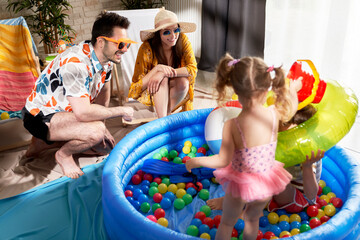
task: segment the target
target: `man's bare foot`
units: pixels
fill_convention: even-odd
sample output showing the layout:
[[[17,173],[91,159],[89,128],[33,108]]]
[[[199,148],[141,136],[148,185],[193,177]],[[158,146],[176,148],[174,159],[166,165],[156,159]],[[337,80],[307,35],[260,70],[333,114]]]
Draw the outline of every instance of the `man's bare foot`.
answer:
[[[31,157],[35,157],[39,156],[40,153],[45,150],[58,147],[60,146],[60,143],[55,143],[50,145],[46,143],[42,140],[35,137],[32,137],[31,142],[25,155],[27,158]]]
[[[62,156],[62,155],[58,150],[55,154],[55,157],[56,161],[60,166],[65,176],[66,175],[68,177],[73,179],[78,178],[83,175],[84,175],[84,172],[78,167],[73,158],[70,154],[70,156]]]
[[[224,198],[222,197],[218,198],[210,199],[206,202],[209,207],[213,210],[222,210],[222,206]]]

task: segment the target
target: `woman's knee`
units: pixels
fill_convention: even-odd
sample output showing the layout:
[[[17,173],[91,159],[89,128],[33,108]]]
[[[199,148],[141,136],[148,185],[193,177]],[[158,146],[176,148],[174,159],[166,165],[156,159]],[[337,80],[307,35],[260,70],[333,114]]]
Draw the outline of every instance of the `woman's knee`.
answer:
[[[176,81],[176,87],[177,91],[183,92],[187,92],[189,89],[189,82],[187,78],[183,77],[181,78],[177,78]]]

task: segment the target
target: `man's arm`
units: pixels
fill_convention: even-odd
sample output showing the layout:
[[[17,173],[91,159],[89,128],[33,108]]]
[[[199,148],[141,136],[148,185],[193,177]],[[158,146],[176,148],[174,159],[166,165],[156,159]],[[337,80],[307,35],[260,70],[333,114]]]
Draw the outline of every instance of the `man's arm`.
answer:
[[[103,106],[108,107],[110,102],[110,94],[111,96],[110,87],[110,81],[109,81],[105,83],[102,89],[96,98],[94,102],[95,103]]]

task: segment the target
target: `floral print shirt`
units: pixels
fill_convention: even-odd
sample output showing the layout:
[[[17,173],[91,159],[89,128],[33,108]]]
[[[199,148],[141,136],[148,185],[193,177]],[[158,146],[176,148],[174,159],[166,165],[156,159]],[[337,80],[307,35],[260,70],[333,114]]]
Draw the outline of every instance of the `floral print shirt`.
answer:
[[[58,55],[44,70],[35,83],[31,93],[27,99],[25,107],[31,114],[35,116],[41,111],[45,116],[52,113],[63,111],[71,112],[72,109],[67,97],[77,97],[88,98],[91,104],[95,100],[105,83],[109,81],[111,77],[111,71],[113,66],[110,62],[104,66],[101,65],[96,55],[93,47],[89,41],[84,41],[78,45],[71,47],[64,52]]]

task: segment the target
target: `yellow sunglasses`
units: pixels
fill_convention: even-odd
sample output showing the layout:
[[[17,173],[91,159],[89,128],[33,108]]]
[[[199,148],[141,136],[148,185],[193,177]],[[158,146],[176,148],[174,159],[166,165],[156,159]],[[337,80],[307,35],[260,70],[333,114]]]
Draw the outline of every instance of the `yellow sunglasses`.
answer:
[[[118,40],[117,40],[103,36],[99,36],[98,38],[102,38],[108,41],[113,42],[118,44],[118,49],[120,50],[124,49],[125,45],[128,50],[131,44],[132,43],[136,43],[134,44],[138,43],[128,38],[121,38]]]

